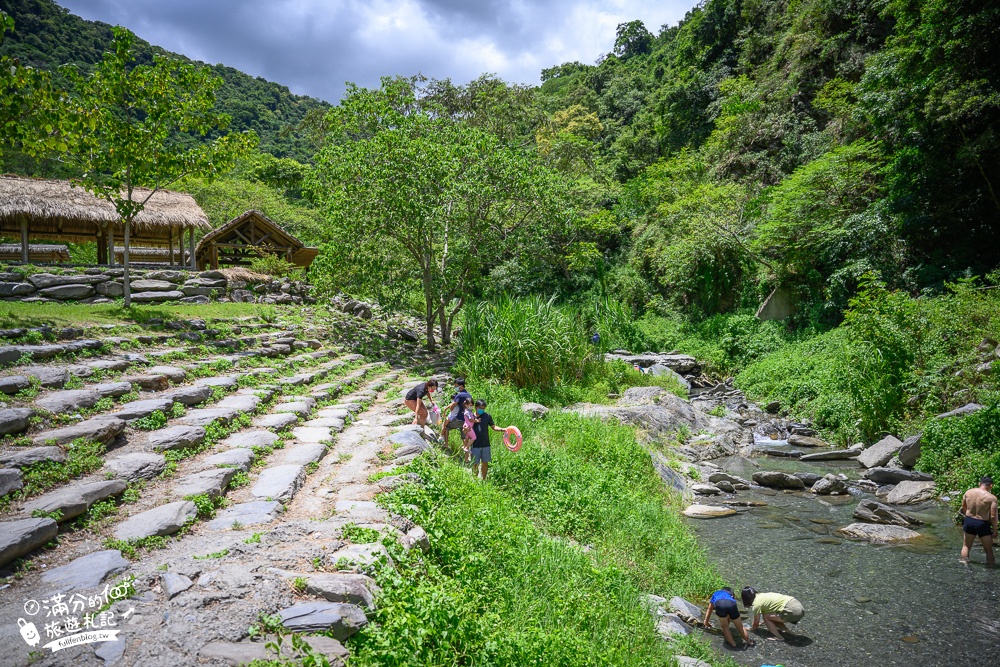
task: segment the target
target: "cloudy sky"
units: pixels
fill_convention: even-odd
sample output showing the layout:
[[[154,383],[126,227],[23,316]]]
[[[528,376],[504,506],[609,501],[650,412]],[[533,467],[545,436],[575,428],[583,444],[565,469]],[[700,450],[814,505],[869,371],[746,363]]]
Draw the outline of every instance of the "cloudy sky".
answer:
[[[200,61],[224,64],[289,86],[293,91],[336,102],[348,80],[365,86],[378,86],[379,76],[421,74],[463,83],[490,71],[511,82],[538,84],[541,69],[576,59],[590,64],[613,47],[616,25],[639,18],[655,35],[663,24],[676,24],[697,0],[160,0],[56,0],[82,18],[123,25],[151,43]]]

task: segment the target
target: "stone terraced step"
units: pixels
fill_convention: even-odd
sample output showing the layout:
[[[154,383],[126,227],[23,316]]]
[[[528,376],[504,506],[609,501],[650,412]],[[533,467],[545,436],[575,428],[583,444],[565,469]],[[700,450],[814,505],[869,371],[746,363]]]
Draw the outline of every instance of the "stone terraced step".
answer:
[[[291,432],[293,437],[298,441],[302,443],[320,443],[332,441],[333,437],[330,428],[322,427],[315,427],[302,426],[293,428]]]
[[[114,530],[114,534],[117,539],[137,539],[154,536],[166,536],[177,532],[189,521],[195,519],[197,515],[197,508],[193,502],[185,500],[169,503],[135,515],[118,525]]]
[[[355,634],[369,622],[362,609],[356,605],[330,602],[303,602],[279,611],[278,615],[286,629],[295,632],[315,632],[328,631],[335,639],[343,641]]]
[[[97,589],[109,576],[123,572],[130,566],[129,561],[123,557],[119,550],[104,550],[91,553],[75,559],[66,565],[44,571],[41,578],[43,583],[62,593],[71,593],[75,591]]]
[[[12,468],[0,468],[0,497],[11,492],[23,488],[23,475],[20,470]]]
[[[162,473],[166,467],[166,460],[164,455],[147,452],[136,452],[109,459],[105,462],[104,469],[126,483],[152,479]]]
[[[21,468],[48,461],[59,463],[64,463],[66,459],[63,449],[57,446],[43,446],[30,448],[14,448],[0,454],[0,465],[11,468]]]
[[[278,435],[268,430],[255,429],[233,433],[220,442],[220,447],[227,449],[265,447],[273,446],[279,439]]]
[[[249,494],[256,499],[275,500],[283,501],[291,499],[304,482],[306,474],[304,465],[278,465],[263,470],[258,477],[257,481]]]
[[[257,500],[233,505],[219,512],[215,518],[206,524],[207,529],[220,530],[231,528],[234,522],[246,526],[257,525],[268,523],[276,518],[284,509],[282,503],[278,501]]]
[[[213,394],[213,387],[205,386],[190,385],[175,388],[164,392],[163,398],[167,398],[187,406],[191,406],[199,404],[211,398]]]
[[[58,524],[51,518],[30,518],[0,523],[0,567],[46,544],[58,534]]]
[[[200,467],[212,468],[219,467],[228,467],[238,471],[245,472],[249,470],[252,464],[254,455],[252,449],[240,448],[235,448],[209,456],[198,463]]]
[[[285,449],[280,458],[280,463],[290,465],[299,465],[303,466],[320,461],[326,455],[329,450],[325,444],[317,443],[307,443]]]
[[[186,415],[176,420],[177,424],[193,426],[207,426],[213,422],[217,421],[224,425],[228,424],[240,414],[238,410],[227,408],[202,408],[188,411]]]
[[[35,412],[29,408],[12,408],[0,410],[0,436],[20,433],[26,430],[30,424],[30,418]]]
[[[32,441],[36,444],[45,444],[50,443],[65,444],[80,438],[108,445],[124,430],[126,422],[114,415],[99,415],[71,425],[39,432],[32,437]]]
[[[220,497],[237,471],[236,468],[226,468],[214,468],[185,476],[176,481],[170,491],[171,496],[177,498],[184,498],[192,496],[206,495],[211,498]]]
[[[274,413],[291,413],[301,417],[308,416],[315,404],[315,400],[311,404],[303,400],[298,400],[285,403],[281,403],[275,406],[272,411]]]
[[[169,413],[173,405],[174,401],[168,398],[153,398],[134,401],[121,405],[117,411],[110,413],[114,416],[127,422],[134,421],[148,416],[155,412]]]
[[[324,428],[330,431],[337,432],[342,432],[344,427],[344,421],[342,418],[326,417],[319,417],[303,422],[302,427],[307,428]]]
[[[266,428],[280,430],[298,422],[300,417],[296,414],[287,412],[285,413],[275,413],[260,415],[254,418],[252,422],[253,426],[260,428]]]
[[[61,516],[56,520],[60,523],[76,517],[84,513],[96,502],[119,495],[125,490],[126,482],[119,480],[106,480],[69,485],[45,494],[26,503],[23,507],[23,513],[31,514],[36,511],[47,514],[60,511]]]
[[[374,598],[382,591],[375,581],[368,575],[348,573],[302,573],[272,568],[268,568],[268,572],[281,576],[289,580],[306,579],[306,593],[320,597],[330,602],[344,603],[356,605],[368,610],[375,610]]]

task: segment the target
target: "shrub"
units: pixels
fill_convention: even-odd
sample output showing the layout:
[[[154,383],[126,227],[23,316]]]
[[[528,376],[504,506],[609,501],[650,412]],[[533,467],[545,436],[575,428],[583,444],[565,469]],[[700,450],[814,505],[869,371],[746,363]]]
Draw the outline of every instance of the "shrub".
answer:
[[[300,273],[299,267],[279,256],[274,254],[263,254],[258,257],[252,259],[249,267],[252,272],[268,275],[274,277],[289,277],[297,275]]]
[[[919,470],[933,474],[944,491],[962,491],[978,485],[980,476],[988,475],[1000,481],[1000,404],[993,404],[973,413],[944,419],[929,419],[925,426],[921,444],[921,455],[916,466]],[[960,501],[960,495],[954,499],[956,506]]]

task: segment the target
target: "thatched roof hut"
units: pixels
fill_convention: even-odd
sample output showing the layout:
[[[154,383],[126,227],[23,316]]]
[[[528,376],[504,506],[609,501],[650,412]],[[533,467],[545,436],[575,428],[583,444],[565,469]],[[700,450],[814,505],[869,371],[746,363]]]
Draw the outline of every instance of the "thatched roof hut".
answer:
[[[139,247],[130,247],[130,262],[135,263],[166,264],[177,261],[180,257],[179,251],[174,248],[174,257],[170,258],[170,248]],[[123,262],[123,249],[118,247],[115,251],[115,257],[118,262]],[[190,254],[188,250],[184,250],[182,264],[188,264]]]
[[[318,249],[305,246],[303,242],[282,229],[279,225],[259,211],[249,210],[220,227],[205,235],[199,242],[195,250],[196,265],[200,269],[210,268],[218,269],[220,264],[246,266],[254,259],[264,254],[277,255],[298,266],[308,268],[318,253]]]
[[[98,241],[99,254],[108,255],[107,245],[113,246],[114,238],[122,239],[124,228],[112,204],[95,197],[80,186],[75,186],[68,181],[48,180],[6,176],[0,176],[0,235],[21,235],[23,244],[27,245],[27,238],[59,240],[78,243]],[[190,231],[192,247],[195,229],[210,229],[208,218],[189,194],[160,190],[152,196],[134,222],[129,236],[136,245],[151,247],[178,247],[185,231]],[[148,196],[149,190],[136,188],[133,198],[140,200]]]
[[[46,244],[29,244],[29,261],[41,263],[54,263],[67,262],[71,259],[66,245]],[[22,254],[22,248],[20,244],[0,244],[0,261],[20,261]]]

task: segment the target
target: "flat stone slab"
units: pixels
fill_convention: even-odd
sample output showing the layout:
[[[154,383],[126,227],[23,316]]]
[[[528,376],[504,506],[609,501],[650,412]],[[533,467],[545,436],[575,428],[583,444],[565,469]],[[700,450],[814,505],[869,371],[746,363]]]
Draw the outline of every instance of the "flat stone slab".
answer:
[[[901,526],[864,523],[853,523],[837,531],[837,533],[847,538],[879,543],[890,543],[910,541],[920,537],[919,533]]]
[[[819,461],[842,460],[851,460],[856,459],[861,450],[855,449],[839,449],[805,454],[799,459],[802,461]]]
[[[327,445],[320,443],[307,443],[285,449],[281,458],[281,463],[291,465],[306,465],[320,461],[326,454],[329,451]]]
[[[339,418],[325,417],[320,417],[303,422],[303,427],[317,427],[324,428],[337,433],[342,432],[344,427],[344,420]]]
[[[338,515],[342,514],[344,518],[360,523],[389,523],[390,518],[387,512],[376,503],[371,501],[347,500],[338,500],[335,505],[335,511]]]
[[[80,590],[96,589],[109,576],[123,572],[129,567],[130,563],[118,550],[102,550],[77,558],[66,565],[43,571],[41,578],[43,583],[62,593],[68,593]]]
[[[58,534],[58,524],[51,518],[31,518],[0,523],[0,567],[46,544]]]
[[[193,585],[193,581],[186,576],[177,573],[167,572],[163,572],[160,577],[161,588],[169,601],[171,599],[180,593],[188,589]]]
[[[191,474],[184,477],[177,481],[169,493],[174,497],[183,498],[193,496],[206,495],[212,498],[220,496],[236,473],[236,468],[214,468]]]
[[[236,470],[245,472],[249,470],[252,464],[253,458],[253,453],[251,449],[235,448],[208,457],[201,461],[200,465],[204,467],[230,467]]]
[[[251,491],[251,495],[258,499],[267,499],[283,501],[292,498],[305,480],[305,468],[301,465],[279,465],[265,469],[261,472],[256,483]]]
[[[37,444],[45,444],[49,443],[64,444],[71,442],[79,438],[102,443],[106,445],[113,441],[125,428],[125,422],[114,415],[101,415],[69,426],[41,432],[33,437],[33,442]]]
[[[166,391],[163,395],[164,398],[168,398],[187,406],[197,405],[211,398],[213,394],[212,388],[205,386],[192,386],[179,387]]]
[[[238,384],[238,380],[236,377],[228,376],[220,376],[216,377],[202,378],[195,381],[195,385],[199,386],[220,387],[230,389],[236,388]]]
[[[0,377],[0,393],[9,395],[13,395],[23,390],[28,389],[31,385],[30,379],[23,375],[10,376]]]
[[[99,393],[102,398],[107,397],[117,398],[126,394],[132,391],[133,387],[132,383],[127,381],[118,381],[114,382],[102,383],[94,385],[93,389]]]
[[[34,410],[27,408],[12,408],[0,410],[0,436],[4,435],[20,433],[27,429],[30,424],[30,417],[34,414]]]
[[[267,523],[275,519],[284,509],[282,503],[278,501],[260,500],[233,505],[219,512],[215,518],[206,524],[207,528],[214,530],[230,529],[235,522],[245,526],[257,525]]]
[[[423,451],[431,446],[416,431],[408,430],[403,430],[389,436],[388,440],[401,449],[406,446],[416,447],[416,451]]]
[[[292,413],[279,413],[271,414],[261,415],[253,419],[252,423],[255,427],[262,428],[269,428],[281,430],[299,421],[299,415]]]
[[[885,498],[885,502],[889,504],[915,504],[929,500],[934,497],[936,490],[936,484],[932,481],[904,481],[897,484],[889,493]]]
[[[699,504],[695,504],[686,508],[683,513],[690,518],[705,519],[716,518],[736,515],[737,511],[729,507],[717,506]]]
[[[272,447],[279,439],[278,435],[270,431],[264,430],[251,430],[234,433],[230,435],[220,442],[220,446],[227,449],[238,448],[251,449],[257,447]]]
[[[374,609],[374,599],[381,591],[374,579],[366,575],[350,573],[301,573],[279,570],[269,570],[288,579],[306,578],[307,584],[305,593],[320,597],[330,602],[353,604],[369,610]]]
[[[16,448],[0,454],[0,465],[12,468],[21,468],[47,461],[62,463],[66,460],[65,454],[62,448],[57,446],[45,446],[30,448]]]
[[[858,457],[858,461],[863,467],[870,468],[884,466],[896,455],[903,446],[902,442],[890,434],[881,440],[859,453]]]
[[[147,372],[151,374],[162,375],[168,378],[171,382],[176,383],[183,381],[186,377],[187,373],[184,369],[172,366],[162,365],[158,365],[147,369]]]
[[[127,422],[135,421],[135,420],[146,417],[158,411],[168,415],[173,405],[173,400],[168,398],[155,398],[135,401],[122,405],[118,411],[111,414]]]
[[[166,536],[177,532],[189,521],[194,519],[197,515],[197,508],[192,501],[177,501],[160,506],[133,516],[117,526],[114,531],[114,535],[118,539],[128,540],[154,536]]]
[[[331,418],[338,419],[342,421],[346,419],[351,414],[347,409],[341,408],[325,408],[317,411],[317,417],[322,418]]]
[[[113,473],[115,477],[129,483],[145,479],[149,480],[161,474],[167,465],[164,455],[146,452],[137,452],[127,454],[107,460],[103,468]]]
[[[377,560],[381,559],[391,563],[392,561],[384,545],[378,542],[365,544],[354,544],[348,545],[334,552],[328,556],[328,562],[339,569],[361,569],[372,564]]]
[[[0,468],[0,497],[12,492],[23,488],[23,475],[20,470],[11,468]]]
[[[335,639],[342,641],[356,634],[368,621],[362,609],[356,605],[330,602],[304,602],[277,612],[285,628],[294,632],[310,632],[329,631]]]
[[[158,451],[193,448],[202,443],[205,437],[205,429],[199,426],[177,425],[151,432],[148,439],[149,446]]]
[[[37,379],[41,387],[48,388],[59,388],[69,381],[70,374],[66,368],[39,366],[30,366],[21,370],[22,374],[28,377]]]
[[[132,300],[140,303],[147,302],[160,302],[174,300],[179,300],[185,296],[184,292],[177,290],[172,290],[168,291],[144,291],[131,294]]]
[[[57,414],[74,412],[94,406],[102,397],[96,390],[66,390],[51,393],[36,399],[33,404],[38,408]]]
[[[36,511],[48,514],[55,512],[61,512],[60,523],[78,516],[87,511],[93,503],[121,494],[125,490],[126,482],[119,480],[105,480],[67,486],[45,494],[25,504],[24,511],[29,514]]]
[[[217,421],[223,424],[228,424],[240,414],[237,410],[225,408],[203,408],[194,410],[188,411],[186,415],[177,421],[181,424],[196,426],[206,426]]]
[[[892,484],[897,484],[904,481],[933,481],[933,477],[929,474],[916,471],[896,468],[880,467],[873,467],[864,472],[863,477],[881,485]]]
[[[272,408],[272,413],[291,413],[303,417],[308,416],[312,409],[312,407],[307,403],[303,401],[292,401],[294,402],[282,403],[277,405]]]
[[[328,442],[334,439],[330,429],[325,427],[317,427],[301,426],[292,429],[292,436],[298,441],[302,443],[317,443]]]
[[[237,410],[240,412],[251,413],[261,404],[262,399],[255,395],[241,395],[237,394],[228,396],[215,404],[216,408],[224,409],[229,408]]]

